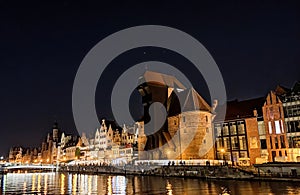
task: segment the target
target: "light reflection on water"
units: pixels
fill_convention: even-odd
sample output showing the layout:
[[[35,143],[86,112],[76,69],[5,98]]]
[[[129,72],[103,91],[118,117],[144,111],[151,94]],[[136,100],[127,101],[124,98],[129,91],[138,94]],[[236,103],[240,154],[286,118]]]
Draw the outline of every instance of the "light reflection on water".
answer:
[[[296,183],[280,182],[260,182],[238,181],[207,181],[199,179],[170,178],[152,177],[120,176],[98,175],[70,174],[64,173],[10,173],[0,177],[1,181],[0,186],[0,194],[74,194],[72,195],[81,194],[106,194],[110,195],[117,194],[165,194],[169,195],[180,194],[246,194],[248,195],[253,194],[300,194],[300,184]]]

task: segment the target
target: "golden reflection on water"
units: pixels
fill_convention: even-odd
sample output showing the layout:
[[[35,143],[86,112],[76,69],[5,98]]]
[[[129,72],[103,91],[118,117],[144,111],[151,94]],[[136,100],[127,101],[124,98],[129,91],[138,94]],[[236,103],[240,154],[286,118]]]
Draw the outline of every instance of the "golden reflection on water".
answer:
[[[107,191],[108,195],[112,195],[112,176],[109,176],[107,180]]]
[[[44,175],[44,194],[47,194],[48,182],[48,174]]]
[[[60,190],[61,188],[60,192],[61,194],[65,194],[65,175],[63,174],[61,174],[61,178],[60,183],[61,187]]]
[[[75,175],[72,175],[72,194],[75,195],[76,195],[77,189],[77,174],[73,174]]]
[[[32,174],[32,189],[31,187],[32,191],[35,191],[35,186],[36,180],[35,182],[36,178],[36,175],[34,174]]]
[[[40,192],[41,190],[41,174],[39,174],[38,177],[38,184],[37,191]]]
[[[23,192],[26,192],[27,188],[27,185],[26,180],[23,184]]]
[[[167,179],[166,191],[167,189],[167,195],[173,195],[172,185]]]
[[[92,177],[90,174],[88,177],[88,194],[91,194],[92,192]]]
[[[300,194],[300,183],[269,182],[229,181],[206,181],[199,179],[173,178],[148,177],[120,176],[94,175],[68,174],[64,173],[9,173],[3,176],[0,175],[1,183],[0,190],[0,194],[70,194],[74,195],[81,194],[107,194],[111,195],[116,194],[165,194],[169,195],[178,194],[261,194]]]

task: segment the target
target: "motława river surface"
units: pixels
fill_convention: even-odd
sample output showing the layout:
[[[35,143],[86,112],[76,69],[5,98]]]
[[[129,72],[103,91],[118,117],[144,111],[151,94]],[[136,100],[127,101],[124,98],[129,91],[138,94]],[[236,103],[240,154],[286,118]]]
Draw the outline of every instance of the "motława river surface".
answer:
[[[5,175],[0,175],[1,182],[0,187],[0,194],[85,194],[83,195],[92,194],[165,194],[169,195],[176,194],[237,194],[241,195],[262,194],[300,194],[300,184],[295,182],[269,182],[247,181],[239,181],[223,180],[213,181],[198,179],[176,178],[167,178],[148,176],[122,176],[100,175],[70,174],[64,173],[9,173]]]

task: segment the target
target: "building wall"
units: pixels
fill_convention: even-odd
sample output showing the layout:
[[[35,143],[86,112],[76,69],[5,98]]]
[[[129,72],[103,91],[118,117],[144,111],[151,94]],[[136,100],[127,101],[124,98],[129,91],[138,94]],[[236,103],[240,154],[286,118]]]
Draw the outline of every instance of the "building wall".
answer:
[[[238,162],[239,158],[250,158],[249,154],[248,139],[247,132],[248,128],[247,126],[246,119],[235,119],[237,120],[232,120],[221,122],[215,122],[214,127],[216,135],[215,134],[216,138],[215,148],[216,158],[219,160],[223,160],[235,162]]]
[[[138,122],[136,122],[138,134],[138,155],[139,159],[144,159],[148,158],[144,155],[145,146],[147,139],[147,138],[144,132],[144,122],[142,121]]]
[[[173,137],[177,132],[179,128],[180,118],[180,116],[178,115],[176,116],[174,116],[168,117],[168,130],[170,134],[171,137]]]
[[[249,118],[245,119],[246,126],[246,130],[248,143],[248,150],[251,164],[255,164],[256,162],[256,158],[260,158],[261,156],[260,138],[259,137],[258,125],[257,118],[255,117],[251,118]]]
[[[213,137],[212,124],[212,116],[213,116],[210,112],[198,111],[191,111],[189,112],[184,112],[180,114],[180,131],[181,147],[185,150],[182,150],[182,159],[188,160],[191,159],[214,159]]]
[[[76,158],[75,154],[76,150],[76,146],[70,146],[72,147],[67,147],[66,150],[66,160],[68,161],[77,159]]]
[[[285,160],[289,160],[287,155],[288,149],[288,143],[286,133],[286,127],[284,124],[284,115],[283,106],[281,101],[278,96],[276,96],[274,92],[271,91],[267,96],[266,99],[265,103],[262,109],[263,109],[263,116],[266,129],[266,134],[267,148],[269,156],[269,162],[273,162],[276,161],[276,158],[282,158],[286,157],[287,159]]]
[[[299,162],[300,158],[300,101],[299,94],[295,93],[293,93],[282,98],[285,118],[285,122],[287,133],[287,138],[289,143],[288,156],[289,160],[295,162]]]
[[[196,159],[214,159],[213,140],[213,135],[211,121],[212,115],[210,112],[198,111],[190,111],[188,112],[184,112],[176,116],[168,117],[168,130],[171,136],[172,140],[169,141],[168,151],[163,151],[168,159],[181,159],[185,160]]]
[[[196,159],[214,159],[214,146],[212,124],[212,116],[213,116],[210,112],[200,111],[190,111],[188,112],[184,112],[176,116],[168,117],[168,130],[170,137],[165,139],[169,140],[168,141],[165,146],[160,148],[161,156],[165,159],[181,159],[185,160]],[[143,130],[139,132],[138,142],[139,154],[139,159],[146,159],[150,156],[144,155],[144,147],[147,139]]]
[[[267,162],[268,162],[269,156],[267,148],[266,133],[266,131],[264,121],[260,121],[262,120],[258,121],[258,130],[259,134],[260,146],[261,152],[260,150],[261,155],[259,159],[257,157],[256,161],[256,164],[261,164]]]

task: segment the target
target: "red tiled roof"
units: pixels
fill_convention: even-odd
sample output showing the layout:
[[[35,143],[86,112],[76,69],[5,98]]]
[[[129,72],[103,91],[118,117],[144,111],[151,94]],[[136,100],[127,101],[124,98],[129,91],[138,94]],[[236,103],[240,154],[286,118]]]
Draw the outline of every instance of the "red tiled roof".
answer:
[[[257,98],[246,100],[240,101],[236,100],[227,102],[227,104],[226,115],[225,120],[232,120],[240,118],[249,118],[254,116],[253,110],[254,111],[256,108],[258,116],[262,116],[262,107],[265,101],[265,98],[263,97],[259,97],[261,98]],[[219,110],[225,105],[221,105],[217,107],[216,112],[216,116],[215,121],[216,121],[223,120],[218,117],[218,110]]]

